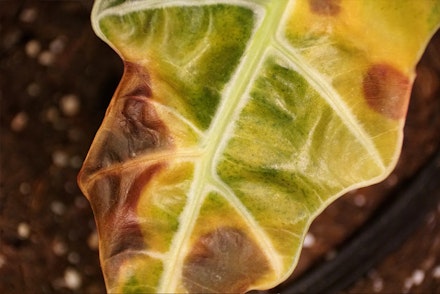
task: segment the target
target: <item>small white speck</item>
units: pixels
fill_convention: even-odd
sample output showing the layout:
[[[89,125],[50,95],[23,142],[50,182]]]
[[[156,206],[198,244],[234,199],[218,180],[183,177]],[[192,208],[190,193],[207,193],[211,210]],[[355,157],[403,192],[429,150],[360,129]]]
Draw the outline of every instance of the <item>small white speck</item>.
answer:
[[[359,207],[361,207],[365,206],[366,202],[366,197],[362,194],[357,194],[354,198],[353,200],[355,205]]]
[[[409,289],[410,290],[413,286],[413,280],[410,278],[406,278],[404,282],[404,293],[407,293]]]
[[[415,285],[415,286],[420,285],[423,281],[425,277],[425,273],[422,270],[418,269],[414,271],[411,276],[405,279],[404,284],[404,290],[408,291],[410,289]]]
[[[378,293],[382,291],[383,289],[383,280],[380,278],[378,278],[373,280],[373,291],[376,293]]]
[[[53,53],[49,51],[46,50],[46,51],[41,52],[38,57],[38,60],[40,64],[45,66],[49,66],[53,64],[55,60],[55,57]]]
[[[25,195],[30,193],[31,192],[31,188],[30,184],[26,182],[22,182],[19,187],[19,190],[21,194]]]
[[[383,289],[384,283],[383,279],[379,276],[378,272],[374,270],[373,270],[368,273],[368,275],[373,283],[372,287],[374,292],[377,293],[381,292]]]
[[[353,195],[357,193],[358,191],[358,189],[356,189],[348,191],[348,194],[352,194]]]
[[[73,290],[79,289],[81,287],[82,281],[80,274],[74,269],[72,268],[67,268],[64,274],[64,279],[66,287]]]
[[[414,285],[420,285],[423,281],[425,277],[425,272],[419,269],[418,269],[413,272],[412,278],[414,282]]]
[[[32,41],[27,42],[25,46],[25,51],[28,56],[32,58],[33,58],[37,57],[41,50],[41,45],[39,41],[35,40],[30,40]]]
[[[90,249],[94,250],[98,249],[99,241],[98,235],[96,231],[93,231],[89,236],[87,240],[88,245]]]
[[[25,239],[27,239],[30,235],[30,227],[27,223],[23,222],[22,222],[20,223],[19,223],[17,228],[17,232],[20,238]]]
[[[21,21],[27,23],[31,23],[35,21],[37,17],[37,10],[33,8],[25,8],[21,13],[19,17]]]
[[[309,233],[307,233],[304,239],[303,247],[305,248],[309,248],[311,247],[316,243],[316,239],[313,234]]]
[[[55,166],[60,167],[65,167],[68,165],[69,161],[69,157],[67,153],[63,151],[59,150],[57,151],[55,151],[52,155],[52,160]]]
[[[66,209],[65,205],[61,202],[57,201],[55,201],[51,203],[51,210],[54,214],[58,215],[62,215],[64,214]]]
[[[436,266],[433,270],[432,274],[433,278],[438,279],[440,279],[440,265]]]
[[[80,110],[80,102],[79,98],[76,95],[72,94],[68,94],[70,95],[63,96],[60,101],[60,106],[61,110],[65,115],[70,117],[74,116],[78,114]]]
[[[6,263],[6,257],[0,254],[0,268],[2,268]]]
[[[28,115],[24,112],[20,112],[16,114],[12,120],[10,126],[13,131],[18,132],[19,132],[25,129],[28,123],[29,117],[28,119]]]

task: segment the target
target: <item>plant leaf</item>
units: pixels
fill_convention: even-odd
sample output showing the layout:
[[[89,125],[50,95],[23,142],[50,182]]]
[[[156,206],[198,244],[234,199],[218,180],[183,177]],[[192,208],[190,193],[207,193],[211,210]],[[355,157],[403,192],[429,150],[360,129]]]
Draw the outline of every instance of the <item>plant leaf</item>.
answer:
[[[440,21],[440,3],[436,1],[305,0],[289,1],[247,0],[151,1],[97,0],[94,5],[92,20],[95,32],[119,53],[125,64],[125,71],[79,175],[79,182],[94,211],[100,239],[100,257],[108,292],[136,292],[180,293],[187,292],[242,292],[273,287],[288,277],[294,269],[305,233],[311,222],[325,207],[348,190],[378,182],[388,175],[396,163],[402,143],[402,132],[416,63]]]

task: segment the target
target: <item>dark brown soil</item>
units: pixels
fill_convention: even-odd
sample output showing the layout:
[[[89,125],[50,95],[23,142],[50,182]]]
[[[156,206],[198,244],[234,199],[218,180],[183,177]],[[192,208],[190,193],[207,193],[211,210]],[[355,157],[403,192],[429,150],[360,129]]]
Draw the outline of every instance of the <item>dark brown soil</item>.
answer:
[[[65,1],[27,1],[1,0],[0,5],[0,222],[0,293],[105,293],[99,265],[95,227],[92,213],[88,203],[77,187],[76,176],[122,72],[122,63],[113,51],[93,34],[89,21],[91,0]],[[440,146],[440,36],[438,34],[418,68],[419,75],[410,107],[403,155],[395,171],[384,183],[349,193],[327,209],[312,226],[296,275],[323,259],[337,256],[337,248],[370,217],[397,184],[408,181]],[[440,203],[425,216],[426,220],[397,251],[386,258],[365,276],[348,289],[344,293],[440,293]]]

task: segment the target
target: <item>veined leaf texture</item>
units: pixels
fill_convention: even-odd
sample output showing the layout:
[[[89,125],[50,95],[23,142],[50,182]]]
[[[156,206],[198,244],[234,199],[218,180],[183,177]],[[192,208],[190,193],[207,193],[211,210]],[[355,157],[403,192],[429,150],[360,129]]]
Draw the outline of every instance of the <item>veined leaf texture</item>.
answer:
[[[92,14],[94,31],[122,57],[125,71],[79,175],[79,182],[94,211],[100,240],[100,257],[107,288],[110,293],[242,293],[254,289],[266,289],[276,286],[291,274],[297,262],[303,239],[312,220],[335,199],[351,189],[372,184],[385,178],[394,167],[400,152],[403,127],[416,64],[440,21],[440,2],[432,0],[227,0],[137,0],[96,0]]]

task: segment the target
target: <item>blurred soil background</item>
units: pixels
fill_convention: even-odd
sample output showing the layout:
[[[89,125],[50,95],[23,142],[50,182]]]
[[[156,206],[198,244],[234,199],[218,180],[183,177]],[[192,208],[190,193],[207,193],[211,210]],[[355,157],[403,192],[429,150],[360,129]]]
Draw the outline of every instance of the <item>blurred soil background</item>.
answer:
[[[0,293],[105,293],[98,258],[98,243],[93,216],[89,204],[76,185],[76,176],[122,73],[122,63],[117,55],[93,33],[89,20],[92,1],[85,0],[69,1],[38,1],[0,0],[0,249]],[[337,257],[337,248],[370,217],[394,188],[414,175],[440,146],[440,37],[438,33],[418,67],[418,75],[409,112],[402,158],[393,174],[381,184],[351,192],[329,207],[314,223],[307,237],[296,276],[320,261]],[[440,199],[424,217],[424,221],[399,249],[382,261],[343,293],[440,293]]]

